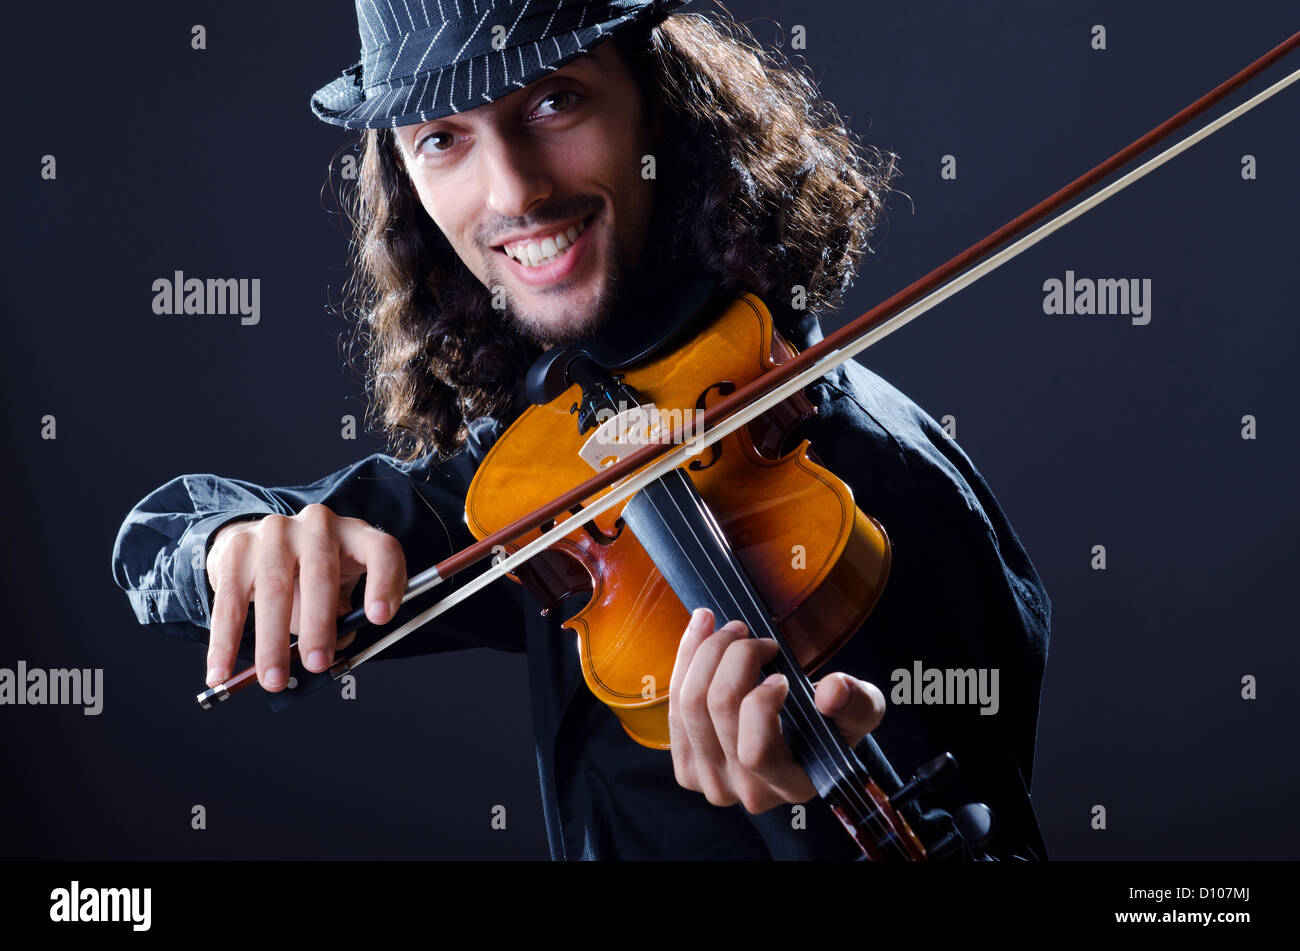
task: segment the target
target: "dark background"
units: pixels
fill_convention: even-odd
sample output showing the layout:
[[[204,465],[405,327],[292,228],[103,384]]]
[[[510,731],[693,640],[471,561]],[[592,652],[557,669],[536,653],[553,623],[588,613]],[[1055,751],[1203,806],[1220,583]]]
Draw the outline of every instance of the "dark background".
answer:
[[[343,368],[335,303],[346,275],[347,232],[325,185],[331,160],[358,135],[316,121],[307,97],[357,58],[351,3],[152,3],[19,5],[9,13],[5,237],[5,599],[12,609],[0,646],[0,667],[104,667],[104,713],[87,718],[78,707],[0,707],[5,749],[0,858],[545,858],[523,658],[476,651],[367,666],[352,703],[327,690],[281,715],[251,695],[206,713],[192,702],[203,681],[203,649],[141,629],[109,573],[112,543],[125,513],[152,488],[181,473],[211,472],[268,485],[304,484],[384,446],[377,438],[340,439],[340,416],[364,414],[360,382]],[[1300,88],[1290,89],[862,356],[935,417],[956,416],[959,441],[990,482],[1044,578],[1055,607],[1032,794],[1053,858],[1296,858],[1296,621],[1296,277]],[[1294,3],[734,2],[728,8],[770,44],[797,22],[807,27],[806,63],[865,141],[899,153],[904,173],[890,215],[835,327],[931,269],[1165,119],[1295,31]],[[180,269],[190,276],[262,278],[261,325],[225,318],[154,316],[151,283]],[[1152,320],[1044,316],[1042,283],[1071,269],[1079,276],[1152,279]],[[490,830],[489,809],[508,806],[508,830]],[[192,24],[208,27],[207,51],[190,49]],[[1258,677],[1258,700],[1240,699],[1242,675]],[[943,154],[957,156],[958,179],[939,179]],[[207,831],[189,828],[193,804],[207,806]],[[58,180],[40,179],[42,155],[57,156]],[[1089,568],[1094,544],[1107,546],[1108,570]],[[1108,49],[1090,49],[1091,25],[1106,26]],[[1240,160],[1255,154],[1259,180],[1242,181]],[[1258,418],[1259,439],[1240,438],[1242,415]],[[1090,828],[1092,805],[1108,807],[1108,829]],[[39,438],[43,415],[57,417],[57,440]]]

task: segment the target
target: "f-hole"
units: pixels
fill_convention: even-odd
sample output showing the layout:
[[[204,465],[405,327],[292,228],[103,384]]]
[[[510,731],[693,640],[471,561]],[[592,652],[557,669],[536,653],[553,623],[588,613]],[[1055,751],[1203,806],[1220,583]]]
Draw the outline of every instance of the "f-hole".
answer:
[[[710,391],[717,388],[719,395],[726,396],[735,391],[735,384],[729,381],[721,381],[706,388],[698,397],[695,410],[697,414],[704,411],[707,406],[707,398]],[[697,459],[689,463],[688,468],[697,471],[710,467],[717,462],[721,455],[720,443],[715,442],[708,447],[709,459]]]

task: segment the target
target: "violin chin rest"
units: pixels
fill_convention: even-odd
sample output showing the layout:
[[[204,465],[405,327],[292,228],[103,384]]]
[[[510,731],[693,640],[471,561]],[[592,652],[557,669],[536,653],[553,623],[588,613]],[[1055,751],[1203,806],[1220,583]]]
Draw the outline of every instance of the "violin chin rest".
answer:
[[[713,277],[660,285],[654,294],[642,296],[633,295],[627,308],[593,335],[570,345],[548,349],[530,366],[525,377],[525,393],[530,403],[539,406],[551,402],[575,382],[567,376],[567,366],[575,356],[586,356],[607,371],[615,371],[636,365],[676,338],[698,316],[708,310],[719,285]]]

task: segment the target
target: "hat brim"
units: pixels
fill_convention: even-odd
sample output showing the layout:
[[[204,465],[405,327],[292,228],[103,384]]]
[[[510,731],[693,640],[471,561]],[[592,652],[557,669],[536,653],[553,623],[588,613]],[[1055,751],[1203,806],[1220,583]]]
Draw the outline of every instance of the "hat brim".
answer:
[[[510,94],[585,54],[620,28],[625,28],[637,21],[657,22],[665,18],[664,6],[652,4],[626,15],[555,36],[497,50],[413,78],[410,82],[381,90],[367,97],[363,88],[360,63],[314,93],[310,101],[312,111],[320,120],[349,129],[390,128],[431,120],[472,109]],[[666,4],[677,7],[687,0]]]

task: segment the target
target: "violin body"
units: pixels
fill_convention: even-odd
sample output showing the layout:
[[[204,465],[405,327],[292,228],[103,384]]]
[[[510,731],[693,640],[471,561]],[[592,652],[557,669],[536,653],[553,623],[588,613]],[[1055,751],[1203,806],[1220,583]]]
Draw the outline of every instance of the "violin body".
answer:
[[[819,668],[858,630],[880,596],[889,571],[891,547],[883,527],[855,505],[850,487],[817,462],[807,439],[783,455],[779,451],[791,429],[815,410],[800,393],[691,458],[681,466],[702,498],[805,672]],[[647,747],[668,749],[667,695],[678,646],[691,616],[622,516],[627,501],[610,509],[520,567],[511,577],[528,588],[548,614],[569,596],[590,593],[586,605],[562,625],[577,634],[583,675],[590,690],[616,714],[631,737]],[[575,383],[550,402],[529,407],[498,439],[481,464],[466,496],[466,524],[481,540],[592,476],[594,469],[619,457],[593,455],[593,428],[580,433],[581,386]],[[714,400],[764,374],[797,352],[775,329],[770,313],[758,297],[747,293],[722,307],[705,330],[664,348],[619,375],[617,380],[654,404],[652,416],[628,417],[640,421],[655,417],[668,432],[691,419]],[[658,434],[634,424],[615,436],[631,451]],[[517,540],[520,547],[540,535],[541,529]],[[618,430],[609,419],[605,432]]]

